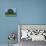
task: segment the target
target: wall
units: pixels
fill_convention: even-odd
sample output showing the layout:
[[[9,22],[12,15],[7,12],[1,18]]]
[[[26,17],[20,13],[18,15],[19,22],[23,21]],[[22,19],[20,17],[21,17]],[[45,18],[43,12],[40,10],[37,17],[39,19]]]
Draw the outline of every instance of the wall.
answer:
[[[3,43],[8,43],[8,41],[7,37],[9,33],[9,32],[13,31],[11,32],[17,32],[17,24],[46,24],[46,0],[0,0],[0,44]],[[17,8],[17,16],[15,17],[5,17],[4,12],[5,7],[6,8]]]

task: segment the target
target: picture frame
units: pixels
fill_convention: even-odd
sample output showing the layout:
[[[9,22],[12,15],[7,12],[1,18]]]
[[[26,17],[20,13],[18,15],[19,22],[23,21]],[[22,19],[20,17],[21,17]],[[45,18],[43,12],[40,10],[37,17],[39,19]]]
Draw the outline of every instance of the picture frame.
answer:
[[[5,11],[5,16],[12,17],[16,17],[17,12],[16,14],[16,8],[6,8]]]

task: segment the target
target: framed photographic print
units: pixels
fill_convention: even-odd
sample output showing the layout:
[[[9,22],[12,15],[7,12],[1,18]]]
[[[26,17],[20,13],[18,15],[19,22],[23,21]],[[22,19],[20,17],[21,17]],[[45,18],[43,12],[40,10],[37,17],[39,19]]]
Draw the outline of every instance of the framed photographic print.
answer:
[[[16,16],[16,8],[9,8],[5,9],[5,16],[13,17]]]

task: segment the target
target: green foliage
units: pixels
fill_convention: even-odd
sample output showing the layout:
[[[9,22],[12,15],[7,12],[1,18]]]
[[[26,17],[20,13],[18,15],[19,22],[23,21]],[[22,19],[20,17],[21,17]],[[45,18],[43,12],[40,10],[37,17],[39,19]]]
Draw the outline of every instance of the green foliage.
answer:
[[[10,16],[16,16],[16,12],[13,11],[13,9],[8,9],[8,10],[5,14],[5,15]]]

